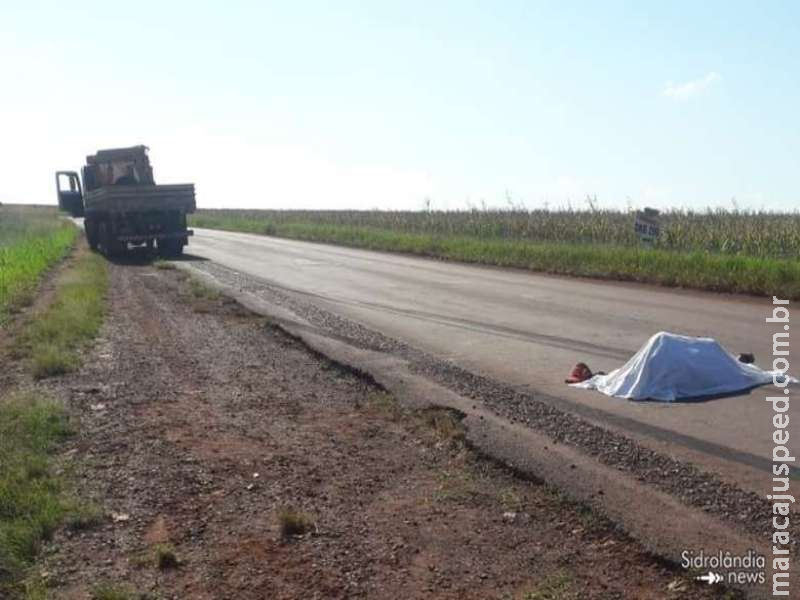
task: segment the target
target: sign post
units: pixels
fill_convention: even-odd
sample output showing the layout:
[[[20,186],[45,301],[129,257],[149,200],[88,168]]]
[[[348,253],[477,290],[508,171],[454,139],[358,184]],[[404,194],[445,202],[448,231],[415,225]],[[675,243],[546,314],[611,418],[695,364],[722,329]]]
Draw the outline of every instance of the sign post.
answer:
[[[634,227],[641,241],[650,247],[660,235],[659,211],[652,208],[646,208],[642,211],[636,211]]]

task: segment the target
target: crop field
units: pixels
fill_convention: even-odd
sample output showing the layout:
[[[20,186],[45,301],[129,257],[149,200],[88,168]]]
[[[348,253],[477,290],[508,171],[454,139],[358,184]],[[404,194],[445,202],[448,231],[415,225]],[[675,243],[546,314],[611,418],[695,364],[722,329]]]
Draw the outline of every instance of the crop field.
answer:
[[[78,231],[76,227],[60,218],[55,208],[7,206],[0,206],[0,324],[6,321],[10,313],[16,308],[30,302],[37,282],[44,271],[67,253],[73,242]]]
[[[649,246],[642,245],[634,230],[634,216],[631,212],[600,210],[573,211],[513,210],[435,211],[350,211],[202,210],[190,218],[193,226],[255,233],[421,255],[484,264],[519,267],[549,273],[654,283],[663,285],[758,295],[783,295],[797,300],[800,296],[800,213],[779,213],[719,210],[702,212],[672,211],[661,214],[661,235]]]
[[[469,238],[636,247],[640,244],[633,227],[634,217],[630,212],[598,210],[592,211],[499,210],[471,211],[313,211],[287,210],[202,210],[193,218],[196,226],[207,226],[211,223],[236,229],[249,226],[255,232],[274,227],[297,224],[353,227],[406,233]],[[800,256],[800,212],[784,214],[778,213],[716,210],[705,212],[672,211],[661,214],[662,233],[655,244],[655,248],[684,251],[695,250],[775,258]]]

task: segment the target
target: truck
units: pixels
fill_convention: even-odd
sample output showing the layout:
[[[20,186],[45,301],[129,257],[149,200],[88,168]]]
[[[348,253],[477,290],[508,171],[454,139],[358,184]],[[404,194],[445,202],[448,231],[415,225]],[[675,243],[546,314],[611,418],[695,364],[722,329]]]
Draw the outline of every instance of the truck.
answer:
[[[87,157],[80,176],[76,171],[56,171],[56,183],[59,208],[74,217],[83,217],[86,236],[91,249],[112,256],[126,252],[130,246],[146,246],[150,251],[157,249],[159,256],[174,257],[181,255],[193,231],[187,228],[186,216],[196,210],[194,184],[155,184],[146,145],[137,146],[101,150]]]

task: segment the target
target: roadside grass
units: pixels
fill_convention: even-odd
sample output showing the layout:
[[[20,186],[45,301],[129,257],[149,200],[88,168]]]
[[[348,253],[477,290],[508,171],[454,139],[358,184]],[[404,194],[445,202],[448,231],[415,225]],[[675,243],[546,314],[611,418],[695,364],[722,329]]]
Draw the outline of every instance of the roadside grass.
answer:
[[[547,576],[537,585],[535,589],[526,593],[522,596],[522,600],[576,600],[580,597],[573,589],[573,580],[571,576],[564,571],[560,571]]]
[[[383,251],[397,252],[485,265],[520,268],[543,273],[646,283],[723,292],[759,295],[773,295],[800,300],[800,261],[792,257],[762,256],[702,250],[667,249],[615,244],[542,241],[509,238],[473,237],[458,235],[418,233],[351,225],[271,221],[232,216],[217,216],[200,214],[193,217],[192,224],[196,226],[255,233]]]
[[[464,502],[479,495],[478,481],[475,473],[469,469],[465,469],[463,464],[455,464],[452,469],[444,469],[437,475],[435,488],[432,493],[430,499],[434,503],[438,503],[447,501]]]
[[[64,525],[76,530],[91,528],[103,519],[102,511],[94,504],[82,502],[69,490],[64,472],[55,474],[50,455],[71,432],[64,407],[38,392],[13,392],[0,400],[0,597],[34,600],[47,598],[46,582],[30,570],[43,543],[49,540],[57,527]],[[14,358],[28,358],[35,377],[62,372],[78,364],[77,349],[97,333],[103,314],[103,302],[107,279],[106,266],[97,256],[82,256],[56,281],[52,303],[15,328],[10,350]],[[33,302],[37,283],[45,271],[71,250],[79,230],[51,208],[0,207],[0,325],[16,310]]]
[[[64,274],[56,284],[54,301],[24,326],[16,344],[16,354],[29,359],[34,377],[41,378],[62,374],[76,369],[80,363],[79,351],[96,336],[101,326],[105,310],[105,297],[108,285],[108,265],[101,256],[93,253],[84,253],[76,260],[75,265]]]
[[[71,510],[65,519],[64,523],[67,528],[73,531],[84,531],[92,529],[103,522],[105,518],[105,514],[100,507],[92,502],[81,501],[76,498],[70,501]]]
[[[221,300],[225,301],[223,294],[218,290],[208,285],[196,276],[180,271],[179,278],[183,286],[181,293],[182,297],[186,299],[194,312],[199,313],[208,313],[212,311],[217,301]]]
[[[23,600],[47,600],[50,598],[46,581],[39,575],[32,575],[25,580],[22,591],[21,596]]]
[[[154,549],[155,561],[156,566],[161,570],[167,570],[179,567],[181,565],[175,549],[171,544],[162,543],[156,545]]]
[[[505,512],[522,512],[525,508],[525,502],[521,495],[511,489],[499,489],[497,496],[498,501]]]
[[[189,285],[189,290],[192,297],[196,299],[209,300],[216,300],[221,297],[221,293],[217,290],[214,289],[195,277],[190,277],[188,281]]]
[[[28,569],[32,564],[43,541],[47,540],[67,516],[80,508],[64,491],[64,484],[53,472],[50,464],[50,455],[57,445],[71,433],[63,406],[56,402],[33,394],[17,394],[0,401],[0,498],[0,597],[35,596],[37,585],[24,583]]]
[[[109,582],[102,582],[97,584],[91,589],[90,596],[92,600],[134,600],[137,596],[130,586]]]
[[[66,255],[74,243],[78,230],[73,224],[61,219],[56,211],[40,208],[3,207],[0,210],[0,325],[6,323],[11,314],[32,303],[34,291],[41,275],[51,266]]]
[[[452,447],[461,447],[465,441],[466,437],[466,431],[461,418],[455,411],[444,408],[433,408],[422,411],[422,417],[425,423],[434,433],[439,444],[443,444]]]
[[[162,258],[156,258],[152,263],[155,268],[161,270],[175,270],[176,268],[175,264],[169,261]]]

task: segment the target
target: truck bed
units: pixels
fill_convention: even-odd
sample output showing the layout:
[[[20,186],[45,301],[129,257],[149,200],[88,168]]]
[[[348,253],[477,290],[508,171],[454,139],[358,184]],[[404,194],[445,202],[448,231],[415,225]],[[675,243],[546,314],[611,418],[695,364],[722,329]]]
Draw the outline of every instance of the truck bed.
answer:
[[[105,186],[85,193],[84,198],[85,214],[106,212],[115,213],[124,213],[147,212],[169,210],[176,210],[191,214],[196,209],[194,184],[170,184],[168,185],[123,185]]]

